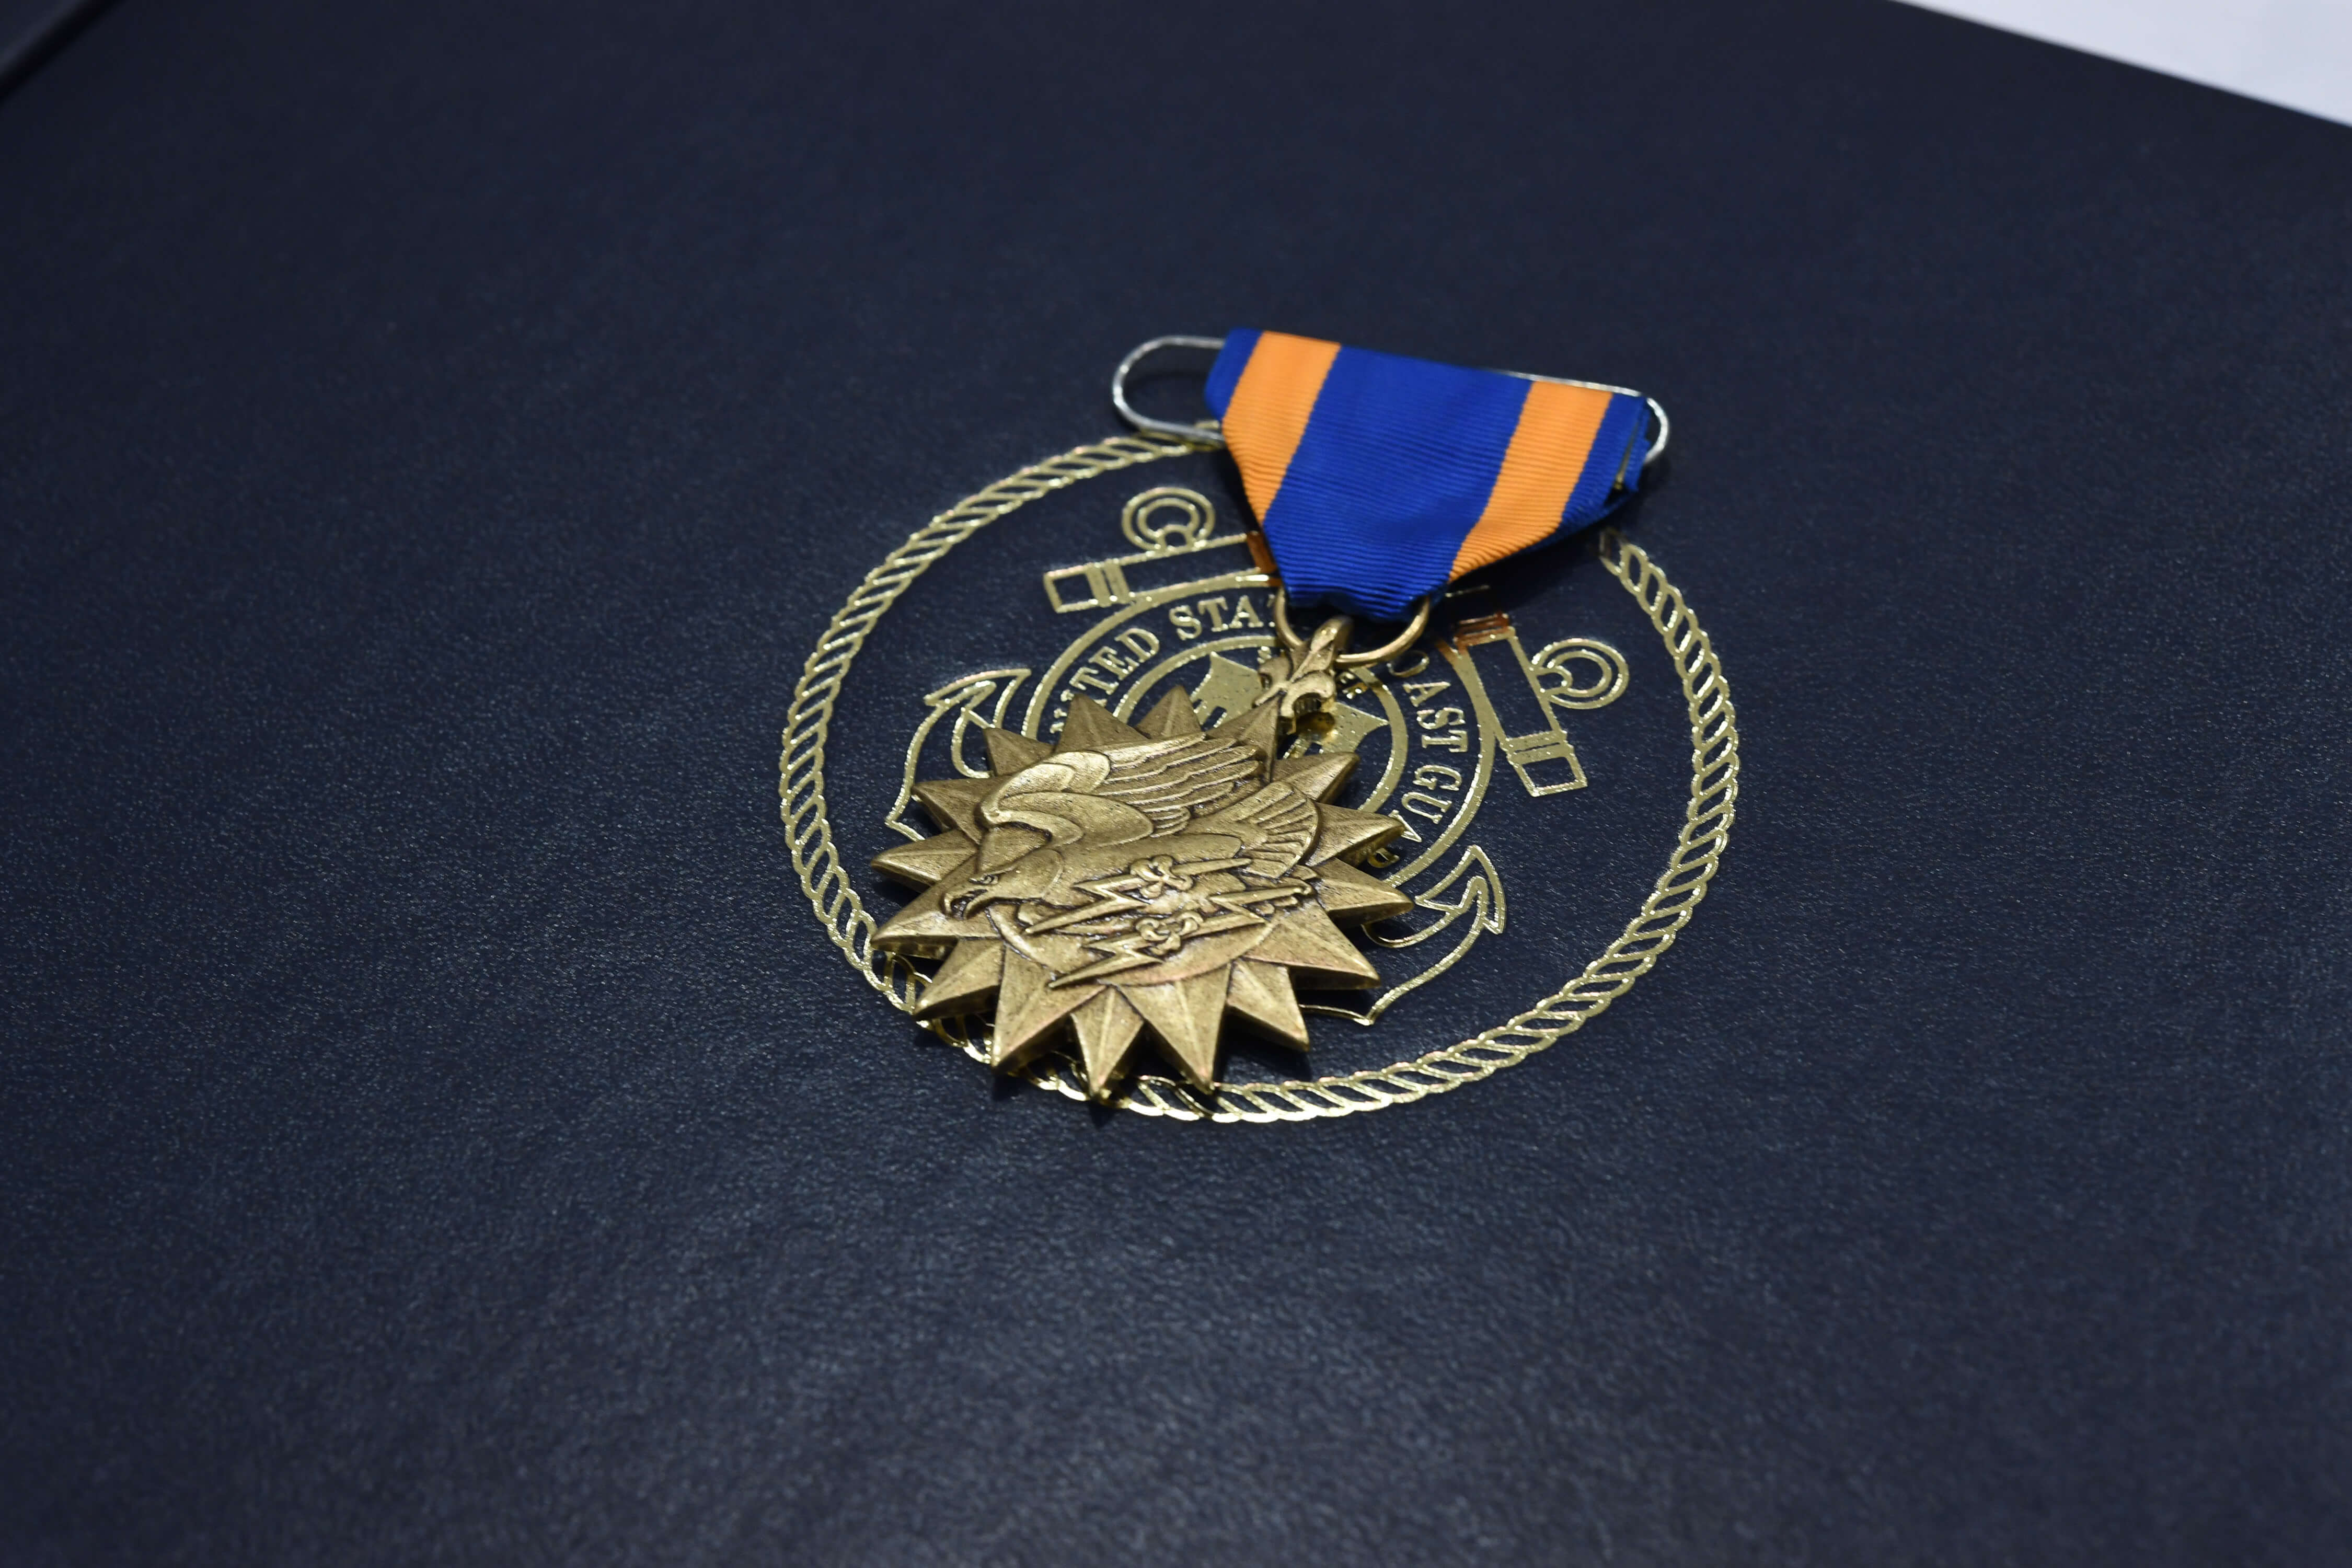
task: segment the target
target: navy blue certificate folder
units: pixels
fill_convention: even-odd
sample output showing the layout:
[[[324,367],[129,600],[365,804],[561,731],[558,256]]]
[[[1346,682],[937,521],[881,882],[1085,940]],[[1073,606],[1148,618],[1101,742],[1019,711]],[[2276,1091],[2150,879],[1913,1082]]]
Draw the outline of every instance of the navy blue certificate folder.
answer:
[[[120,0],[0,103],[0,1563],[2341,1563],[2352,1561],[2352,130],[1875,0],[1521,5],[814,5]],[[1185,1127],[998,1089],[877,998],[811,918],[777,817],[777,736],[807,651],[859,576],[924,520],[1019,466],[1113,432],[1106,375],[1134,342],[1240,323],[1642,387],[1673,412],[1674,450],[1628,527],[1703,611],[1739,705],[1739,822],[1707,902],[1654,975],[1580,1033],[1488,1083],[1310,1127]]]

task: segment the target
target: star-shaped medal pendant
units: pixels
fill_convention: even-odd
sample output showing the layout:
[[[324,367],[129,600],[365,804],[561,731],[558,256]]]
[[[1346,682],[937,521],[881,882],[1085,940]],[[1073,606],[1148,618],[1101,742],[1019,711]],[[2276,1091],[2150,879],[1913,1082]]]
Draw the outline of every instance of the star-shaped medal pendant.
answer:
[[[874,868],[925,889],[874,935],[875,947],[910,957],[945,957],[914,1008],[918,1020],[994,1011],[993,1067],[1008,1072],[1071,1039],[1091,1095],[1107,1100],[1148,1038],[1201,1091],[1215,1082],[1222,1027],[1228,1013],[1298,1050],[1309,1044],[1295,988],[1374,986],[1379,974],[1334,922],[1361,922],[1405,913],[1412,902],[1350,862],[1402,831],[1394,818],[1328,805],[1356,761],[1349,752],[1280,758],[1281,718],[1272,703],[1203,732],[1187,693],[1175,689],[1133,726],[1084,697],[1072,703],[1057,744],[986,727],[990,776],[916,784],[913,795],[944,831],[875,857]]]

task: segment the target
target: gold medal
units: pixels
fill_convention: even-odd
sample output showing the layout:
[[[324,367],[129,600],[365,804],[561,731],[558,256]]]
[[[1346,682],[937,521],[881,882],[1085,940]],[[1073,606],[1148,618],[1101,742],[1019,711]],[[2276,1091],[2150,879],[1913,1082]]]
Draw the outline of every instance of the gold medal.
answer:
[[[1017,1069],[1069,1027],[1089,1094],[1107,1100],[1146,1033],[1196,1091],[1213,1088],[1223,1021],[1231,1015],[1303,1051],[1309,1043],[1294,982],[1322,988],[1376,986],[1380,974],[1334,922],[1358,923],[1407,913],[1412,902],[1351,863],[1402,832],[1394,818],[1328,804],[1356,764],[1349,752],[1281,756],[1279,710],[1263,702],[1215,731],[1202,731],[1192,694],[1176,687],[1136,727],[1123,723],[1089,697],[1074,700],[1054,745],[1001,728],[984,729],[989,773],[917,784],[915,796],[945,831],[875,858],[874,868],[928,889],[873,937],[885,952],[945,959],[914,1009],[918,1021],[993,1011],[991,1065]]]

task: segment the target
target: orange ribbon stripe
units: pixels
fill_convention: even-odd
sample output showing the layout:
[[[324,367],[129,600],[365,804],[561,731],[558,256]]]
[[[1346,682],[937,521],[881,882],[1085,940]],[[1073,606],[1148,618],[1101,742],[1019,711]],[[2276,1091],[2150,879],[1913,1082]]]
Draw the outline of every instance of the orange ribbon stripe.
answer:
[[[1612,397],[1607,391],[1533,380],[1493,489],[1481,515],[1456,552],[1451,575],[1454,579],[1548,539],[1560,527],[1564,509],[1577,485]]]
[[[1241,473],[1247,496],[1259,517],[1265,517],[1284,480],[1340,344],[1268,331],[1263,333],[1235,387],[1223,421],[1228,447]]]

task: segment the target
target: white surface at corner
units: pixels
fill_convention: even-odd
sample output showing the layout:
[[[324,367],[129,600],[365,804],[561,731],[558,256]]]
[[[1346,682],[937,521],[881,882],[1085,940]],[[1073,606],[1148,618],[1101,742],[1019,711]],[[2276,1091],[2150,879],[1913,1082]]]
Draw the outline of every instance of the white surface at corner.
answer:
[[[1911,4],[2120,60],[2352,124],[2352,0],[1910,0]]]

